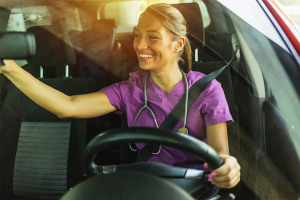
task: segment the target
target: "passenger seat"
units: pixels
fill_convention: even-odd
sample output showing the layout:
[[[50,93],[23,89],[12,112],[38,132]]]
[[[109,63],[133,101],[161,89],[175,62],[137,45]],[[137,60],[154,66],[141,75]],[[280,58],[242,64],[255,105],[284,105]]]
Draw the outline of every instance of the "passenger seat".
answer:
[[[81,168],[81,153],[86,143],[86,136],[88,133],[93,134],[93,127],[88,127],[88,119],[61,119],[37,105],[11,83],[8,88],[8,93],[3,108],[0,112],[0,133],[1,185],[1,198],[5,199],[16,198],[36,199],[40,198],[55,199],[59,199],[67,190],[84,179]],[[26,31],[33,33],[36,39],[37,49],[36,47],[37,54],[33,59],[27,60],[30,65],[36,67],[42,66],[53,67],[64,67],[76,63],[73,48],[65,43],[69,38],[63,40],[49,32],[56,27],[48,26],[41,27],[31,27]],[[96,85],[94,80],[90,78],[60,78],[50,79],[40,78],[40,81],[68,95],[84,94],[97,91]]]

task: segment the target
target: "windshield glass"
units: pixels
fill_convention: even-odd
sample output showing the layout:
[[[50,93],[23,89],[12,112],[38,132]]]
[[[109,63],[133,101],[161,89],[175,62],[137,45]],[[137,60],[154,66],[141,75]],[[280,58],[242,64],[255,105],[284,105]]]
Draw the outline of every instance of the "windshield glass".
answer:
[[[233,188],[220,190],[219,196],[232,192],[240,199],[299,199],[300,188],[300,57],[293,43],[264,1],[214,0],[137,0],[133,1],[61,0],[53,2],[39,0],[21,1],[0,1],[0,33],[17,32],[26,32],[34,35],[36,42],[36,57],[16,61],[24,70],[43,83],[69,96],[98,92],[109,86],[126,84],[134,79],[141,70],[149,71],[141,66],[141,60],[151,60],[154,55],[138,51],[134,45],[140,33],[136,31],[141,15],[149,6],[159,3],[168,3],[178,9],[186,20],[188,33],[186,37],[191,47],[191,71],[207,75],[225,66],[232,61],[216,79],[221,85],[232,121],[227,123],[229,153],[236,158],[241,168],[241,182]],[[148,96],[143,93],[145,80],[136,81],[140,88],[121,91],[120,87],[114,89],[123,92],[121,97],[107,98],[117,110],[101,116],[91,117],[73,117],[61,118],[38,105],[18,89],[6,75],[0,73],[0,154],[1,164],[0,197],[4,199],[30,198],[34,196],[46,197],[53,196],[59,198],[76,185],[84,180],[81,158],[84,147],[98,134],[133,124],[125,121],[125,116],[133,110],[143,108],[145,95],[150,103],[164,101],[157,91],[163,91],[169,105],[163,103],[159,104],[170,112],[180,99],[173,95],[182,84],[178,81],[174,91],[167,92],[150,77],[146,88]],[[122,157],[122,144],[102,150],[93,160],[99,166],[127,164]],[[207,123],[201,109],[192,106],[187,112],[187,124],[192,122],[196,128],[202,121],[188,115],[197,112],[204,122],[203,129],[199,130],[197,139],[207,143]],[[292,21],[299,30],[297,5],[290,6],[279,0],[278,6],[291,11]],[[35,135],[35,128],[26,131],[23,125],[29,122],[53,132],[44,136]],[[134,99],[134,105],[115,106],[118,99]],[[151,47],[162,55],[167,52],[167,46],[160,48],[154,47],[155,41],[151,39]],[[160,124],[159,117],[154,121],[150,110],[146,110],[153,124]],[[161,146],[162,151],[173,151],[169,146]],[[212,110],[216,115],[222,113],[222,109]],[[49,137],[43,144],[39,141],[44,137]],[[36,178],[34,183],[27,181]],[[196,81],[189,81],[190,86]],[[206,105],[206,98],[201,101]],[[190,72],[186,70],[187,78]],[[164,157],[165,161],[172,159]],[[144,121],[145,126],[150,122]],[[160,36],[156,36],[156,43]]]

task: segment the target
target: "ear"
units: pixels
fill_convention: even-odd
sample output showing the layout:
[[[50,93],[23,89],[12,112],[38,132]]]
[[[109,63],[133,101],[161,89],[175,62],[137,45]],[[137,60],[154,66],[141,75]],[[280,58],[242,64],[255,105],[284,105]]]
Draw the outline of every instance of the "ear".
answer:
[[[175,51],[173,52],[177,53],[181,51],[184,46],[185,42],[185,38],[184,37],[180,37],[177,41],[175,47]]]

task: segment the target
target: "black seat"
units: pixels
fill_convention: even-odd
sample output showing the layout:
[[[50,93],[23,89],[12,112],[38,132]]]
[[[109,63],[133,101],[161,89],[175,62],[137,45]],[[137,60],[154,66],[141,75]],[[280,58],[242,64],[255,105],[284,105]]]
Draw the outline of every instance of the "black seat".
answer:
[[[7,25],[10,14],[10,10],[8,10],[5,8],[0,7],[0,33],[3,32],[5,32],[7,28]],[[6,83],[7,85],[8,79],[2,74],[0,74],[0,110],[1,110],[3,103],[7,93],[6,88]]]
[[[44,197],[57,199],[61,197],[69,188],[83,180],[80,161],[81,156],[81,152],[85,146],[87,133],[94,134],[95,131],[87,119],[61,119],[37,105],[26,96],[12,84],[10,84],[3,108],[0,112],[0,134],[1,184],[1,198],[5,199],[14,198],[23,198],[32,199]],[[42,27],[32,27],[27,30],[36,36],[37,50],[37,56],[31,60],[27,60],[29,64],[36,67],[40,66],[55,67],[64,67],[76,62],[72,47],[66,44],[65,41],[50,33],[52,26],[46,26]],[[46,79],[42,78],[39,80],[68,95],[72,95],[88,93],[97,91],[96,85],[94,80],[90,78],[64,78]]]
[[[100,89],[113,83],[113,78],[108,70],[109,65],[109,61],[110,55],[113,49],[115,38],[115,23],[114,19],[101,19],[93,22],[91,29],[84,31],[73,30],[69,31],[69,35],[75,49],[77,53],[77,62],[76,66],[78,69],[78,77],[90,77],[95,78],[97,83],[98,89]]]

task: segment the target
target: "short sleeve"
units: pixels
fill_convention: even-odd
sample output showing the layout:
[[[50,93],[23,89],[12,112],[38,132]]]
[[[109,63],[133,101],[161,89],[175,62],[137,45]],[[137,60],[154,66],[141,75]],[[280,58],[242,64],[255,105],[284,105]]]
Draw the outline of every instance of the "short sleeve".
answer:
[[[205,125],[208,126],[216,124],[227,121],[227,124],[230,125],[233,121],[225,95],[220,83],[218,81],[214,80],[208,85],[208,89],[204,100],[203,105],[201,108],[201,113],[202,113],[204,117]]]
[[[105,93],[105,94],[108,98],[111,104],[112,105],[119,109],[114,113],[121,114],[125,113],[125,107],[122,95],[121,88],[121,83],[116,83],[106,87],[100,90]]]

